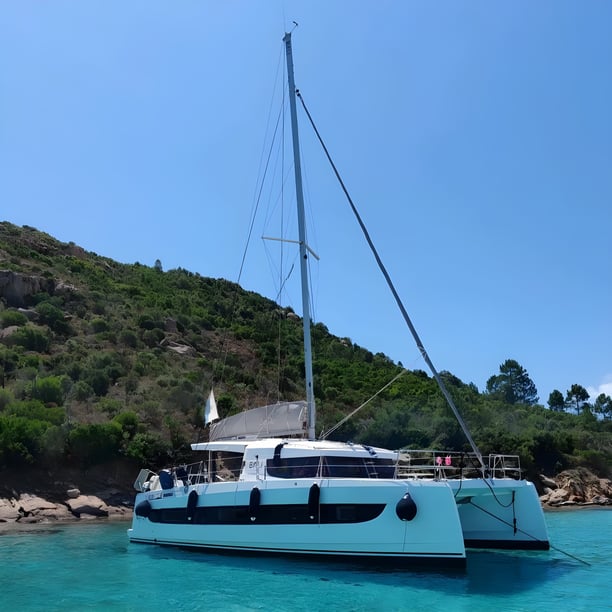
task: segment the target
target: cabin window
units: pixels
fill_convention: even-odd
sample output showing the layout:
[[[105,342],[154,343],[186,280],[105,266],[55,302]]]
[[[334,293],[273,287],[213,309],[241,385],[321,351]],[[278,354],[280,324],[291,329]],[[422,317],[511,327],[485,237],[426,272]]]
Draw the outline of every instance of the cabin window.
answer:
[[[323,469],[322,473],[323,477],[338,478],[367,478],[368,476],[363,458],[356,457],[328,456],[323,458]]]
[[[354,457],[328,456],[323,458],[323,465],[322,476],[332,478],[394,478],[395,468],[393,461],[389,459],[381,459]]]
[[[376,459],[372,460],[366,459],[366,466],[369,472],[369,477],[374,478],[378,478],[391,479],[395,477],[395,461],[391,459]]]
[[[212,481],[234,481],[239,479],[243,463],[243,453],[238,453],[219,451],[214,455],[211,467],[211,473]]]
[[[296,478],[316,478],[319,465],[319,456],[309,456],[307,457],[294,457],[286,458],[268,459],[266,466],[268,475],[272,477],[289,479]]]
[[[297,457],[268,459],[266,464],[268,476],[287,479],[298,478],[315,478],[319,476],[326,478],[394,478],[395,472],[395,462],[390,459],[383,459],[356,457],[330,456],[321,457],[321,471],[319,475],[319,457],[311,456],[309,457]]]

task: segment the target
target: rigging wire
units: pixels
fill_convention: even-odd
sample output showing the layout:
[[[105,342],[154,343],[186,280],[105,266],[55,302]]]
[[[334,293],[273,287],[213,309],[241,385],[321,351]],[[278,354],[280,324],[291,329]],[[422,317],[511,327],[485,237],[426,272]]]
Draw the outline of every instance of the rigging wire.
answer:
[[[259,175],[262,176],[259,188],[255,188],[254,202],[251,213],[251,219],[247,233],[247,237],[239,269],[235,290],[233,294],[230,310],[229,323],[223,334],[220,345],[220,351],[222,355],[222,362],[216,378],[215,375],[215,366],[213,366],[213,375],[211,383],[214,387],[215,380],[222,379],[227,361],[229,349],[226,345],[227,337],[235,316],[238,294],[239,285],[244,269],[245,262],[253,231],[255,221],[261,200],[262,194],[268,171],[280,120],[282,115],[282,108],[277,117],[271,141],[267,155],[264,154],[265,146],[262,150],[262,154],[260,160]],[[266,131],[269,131],[270,121],[272,114],[274,94],[278,80],[279,69],[283,65],[282,58],[282,46],[281,48],[272,95],[268,112],[268,117]],[[262,175],[262,164],[264,167]]]
[[[383,263],[364,223],[339,173],[306,105],[299,90],[296,90],[296,95],[299,99],[337,179],[345,195],[368,244],[407,325],[410,330],[420,352],[431,371],[441,391],[454,414],[480,463],[483,475],[486,469],[481,453],[473,439],[454,402],[429,356],[421,340]]]
[[[390,386],[408,371],[406,369],[402,369],[396,376],[362,404],[356,408],[342,419],[335,425],[322,434],[319,439],[325,439],[351,418],[359,411],[368,404]]]

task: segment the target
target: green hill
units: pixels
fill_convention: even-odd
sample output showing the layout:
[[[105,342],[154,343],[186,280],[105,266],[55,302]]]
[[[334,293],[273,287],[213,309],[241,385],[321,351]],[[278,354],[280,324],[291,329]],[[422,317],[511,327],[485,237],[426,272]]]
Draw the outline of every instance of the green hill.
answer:
[[[301,399],[304,382],[300,319],[290,310],[226,280],[207,278],[183,269],[163,271],[160,265],[122,264],[58,240],[29,226],[18,227],[4,221],[0,226],[0,468],[22,465],[55,466],[91,465],[120,457],[138,464],[160,465],[187,455],[190,443],[207,435],[202,423],[202,407],[213,382],[221,416],[282,399]],[[577,415],[549,410],[536,404],[508,403],[500,393],[483,393],[449,373],[442,375],[482,451],[520,452],[525,468],[553,473],[569,466],[584,465],[609,476],[612,453],[612,421],[596,419],[589,409]],[[432,379],[423,371],[408,371],[337,432],[337,437],[390,447],[467,449],[465,439]],[[324,431],[394,378],[403,368],[386,357],[336,337],[320,323],[313,326],[315,392],[318,408],[317,431]]]

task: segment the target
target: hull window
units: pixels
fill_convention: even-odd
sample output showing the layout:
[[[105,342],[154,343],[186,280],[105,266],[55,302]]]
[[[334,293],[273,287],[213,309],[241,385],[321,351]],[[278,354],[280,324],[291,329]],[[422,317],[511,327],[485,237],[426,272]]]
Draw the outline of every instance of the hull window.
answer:
[[[242,506],[234,506],[202,507],[196,508],[191,519],[187,508],[152,509],[148,517],[151,522],[170,524],[230,525],[265,524],[334,524],[360,523],[376,519],[383,511],[386,504],[321,504],[319,513],[315,516],[310,512],[309,505],[305,504],[275,505],[259,505],[256,521],[252,521],[248,505]]]

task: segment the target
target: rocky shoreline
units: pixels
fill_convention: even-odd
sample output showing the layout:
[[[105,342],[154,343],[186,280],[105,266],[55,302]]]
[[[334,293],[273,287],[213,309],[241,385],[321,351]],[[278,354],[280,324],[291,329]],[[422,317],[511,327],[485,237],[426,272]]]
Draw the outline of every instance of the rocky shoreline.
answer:
[[[580,467],[562,472],[554,478],[540,476],[543,493],[540,497],[540,501],[545,509],[572,508],[590,506],[612,507],[612,480],[604,478],[600,478],[585,468]]]
[[[82,495],[78,489],[72,489],[68,491],[72,494],[63,502],[53,502],[34,494],[24,493],[8,498],[0,498],[0,523],[16,523],[23,524],[46,523],[76,521],[92,519],[114,519],[129,520],[132,515],[132,509],[127,502],[116,505],[110,505],[98,496],[92,495]]]
[[[42,524],[94,520],[130,520],[132,515],[133,494],[125,489],[107,488],[95,494],[81,492],[79,488],[73,486],[60,491],[56,490],[47,494],[39,492],[31,493],[12,490],[7,496],[6,485],[0,494],[0,524]],[[561,473],[554,478],[539,476],[542,493],[540,500],[545,510],[571,509],[596,506],[612,508],[612,480],[598,477],[583,467]],[[112,479],[103,484],[114,484]]]
[[[127,520],[131,518],[134,492],[129,486],[136,470],[133,465],[120,461],[117,461],[86,469],[68,468],[45,470],[30,468],[0,471],[0,524],[19,524],[56,523],[82,521],[97,519],[116,519]]]

